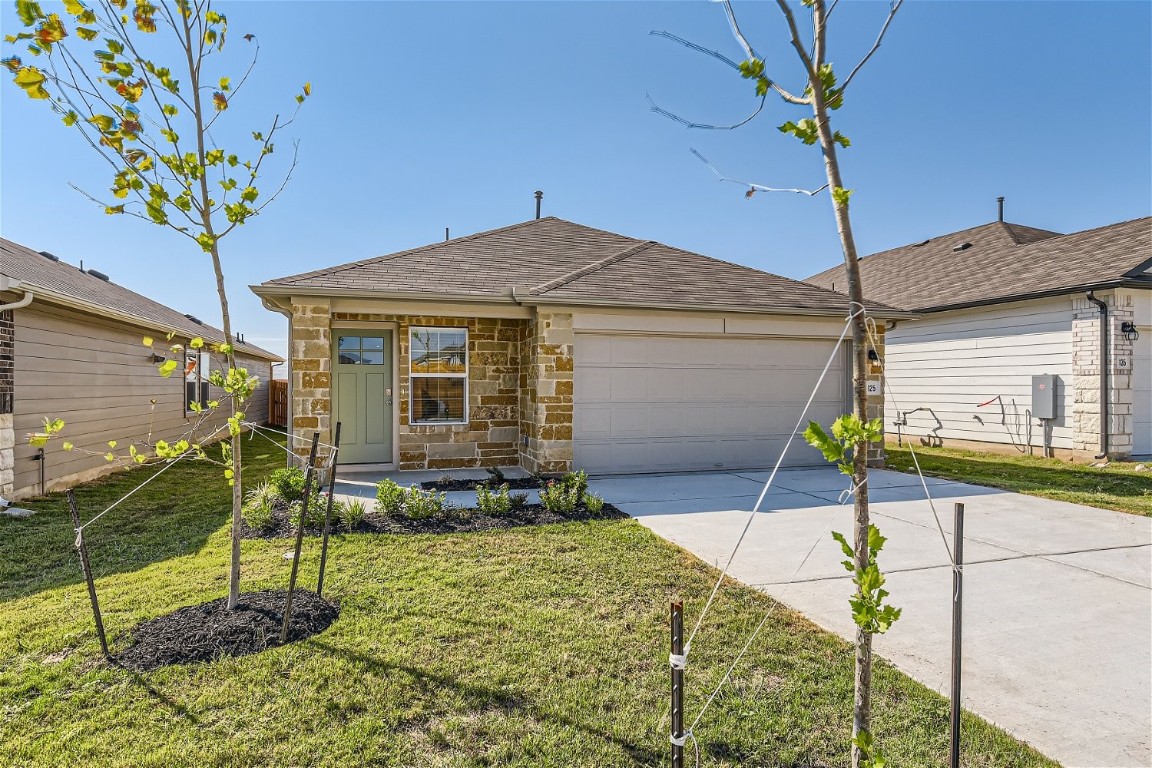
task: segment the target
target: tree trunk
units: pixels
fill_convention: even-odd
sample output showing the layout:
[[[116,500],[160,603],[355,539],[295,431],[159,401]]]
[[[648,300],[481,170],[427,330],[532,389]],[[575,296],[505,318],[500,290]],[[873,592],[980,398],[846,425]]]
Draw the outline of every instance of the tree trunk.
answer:
[[[811,87],[813,111],[825,164],[826,175],[845,262],[851,313],[854,366],[853,395],[855,415],[865,424],[868,420],[867,385],[867,356],[868,336],[866,318],[862,312],[864,299],[856,246],[851,226],[847,200],[837,201],[837,190],[844,188],[839,169],[833,131],[829,123],[829,109],[818,74],[824,58],[824,33],[826,14],[823,2],[816,2],[814,9],[814,22],[818,31],[809,81]],[[868,443],[855,445],[853,456],[854,511],[854,550],[857,570],[862,571],[868,566],[869,553],[868,546],[869,513],[867,480],[868,476]],[[870,729],[870,708],[872,668],[872,635],[859,628],[856,632],[853,727],[853,738]],[[852,747],[852,768],[859,768],[863,756],[857,746]]]

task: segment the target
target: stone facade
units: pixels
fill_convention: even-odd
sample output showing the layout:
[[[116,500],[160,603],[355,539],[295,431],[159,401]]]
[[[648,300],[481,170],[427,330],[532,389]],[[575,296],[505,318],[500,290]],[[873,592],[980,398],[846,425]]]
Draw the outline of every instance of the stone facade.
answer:
[[[573,368],[574,334],[571,313],[541,313],[525,329],[520,381],[520,430],[523,436],[520,448],[520,465],[530,472],[545,474],[571,471],[573,458]]]
[[[317,301],[309,304],[293,304],[290,333],[291,417],[295,453],[307,456],[312,434],[319,431],[321,443],[331,444],[331,334],[330,307],[328,302]]]
[[[883,427],[885,415],[885,387],[883,369],[883,362],[885,358],[885,329],[883,323],[877,323],[869,347],[876,350],[879,361],[869,361],[865,379],[869,388],[867,409],[869,419],[879,418]],[[878,442],[871,443],[869,447],[868,461],[869,467],[884,468],[886,458],[884,441],[882,437]]]
[[[1073,299],[1073,379],[1074,393],[1073,426],[1074,455],[1084,458],[1091,458],[1099,454],[1101,434],[1101,410],[1100,403],[1102,367],[1100,309],[1085,297],[1079,296]],[[1125,458],[1132,453],[1133,428],[1132,345],[1120,331],[1122,323],[1135,320],[1130,297],[1125,297],[1121,306],[1115,293],[1096,296],[1109,305],[1109,386],[1108,453],[1111,458]]]

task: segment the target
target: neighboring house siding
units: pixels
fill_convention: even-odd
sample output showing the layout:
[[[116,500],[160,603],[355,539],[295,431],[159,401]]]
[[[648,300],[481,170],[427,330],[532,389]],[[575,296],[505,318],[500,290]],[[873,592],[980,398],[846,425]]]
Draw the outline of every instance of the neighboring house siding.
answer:
[[[1060,407],[1052,430],[1051,447],[1072,449],[1073,381],[1071,301],[1066,297],[1006,304],[924,316],[921,320],[899,322],[887,335],[886,370],[891,391],[885,411],[890,440],[896,431],[892,424],[902,413],[918,408],[932,409],[910,415],[903,434],[947,445],[949,440],[978,441],[1013,445],[1022,450],[1043,445],[1042,427],[1030,416],[1032,375],[1053,374],[1060,376]]]
[[[160,376],[141,341],[146,331],[88,315],[34,302],[30,307],[15,312],[14,426],[14,485],[17,498],[40,493],[40,462],[34,459],[38,451],[27,444],[27,434],[41,430],[44,418],[62,418],[66,424],[61,439],[51,441],[45,449],[45,483],[49,491],[114,470],[116,466],[80,450],[65,452],[61,446],[65,439],[84,449],[101,453],[108,450],[107,441],[118,441],[118,453],[126,450],[130,442],[152,439],[178,439],[191,425],[184,412],[184,381],[179,372],[167,379]],[[262,382],[246,415],[249,420],[263,423],[267,418],[269,362],[252,358],[242,361]],[[158,351],[165,348],[164,336],[153,333]],[[226,413],[212,417],[212,427],[223,423]]]

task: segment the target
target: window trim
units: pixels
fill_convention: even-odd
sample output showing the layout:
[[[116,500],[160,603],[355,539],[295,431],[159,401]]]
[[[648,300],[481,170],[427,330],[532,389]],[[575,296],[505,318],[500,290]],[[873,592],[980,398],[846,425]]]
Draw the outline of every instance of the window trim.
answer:
[[[470,361],[470,335],[468,326],[408,326],[408,364],[409,384],[408,403],[409,407],[408,420],[410,426],[422,426],[457,425],[468,424],[470,420],[469,393]],[[464,371],[460,373],[418,373],[413,370],[412,361],[412,344],[413,332],[428,331],[438,332],[447,331],[462,332],[464,336]],[[415,418],[415,391],[414,380],[425,378],[457,378],[463,380],[463,415],[461,420],[443,421],[423,421]]]
[[[212,400],[209,381],[212,361],[210,352],[206,349],[193,350],[188,346],[185,350],[185,373],[182,378],[184,387],[183,398],[184,402],[183,406],[185,418],[196,413],[190,408],[191,402],[197,402],[203,408],[208,408],[208,403]],[[195,381],[189,381],[189,376],[192,372],[187,372],[188,358],[192,353],[196,353]],[[194,384],[198,396],[196,400],[188,400],[188,384]],[[209,375],[204,375],[206,367]]]

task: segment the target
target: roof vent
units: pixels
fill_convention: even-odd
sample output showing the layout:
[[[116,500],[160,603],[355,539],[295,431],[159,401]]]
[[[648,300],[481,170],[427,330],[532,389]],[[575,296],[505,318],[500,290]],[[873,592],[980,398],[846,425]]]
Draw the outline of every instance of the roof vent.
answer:
[[[198,325],[203,325],[202,321],[198,318],[193,315],[189,314],[184,314],[185,318]]]
[[[966,250],[973,245],[969,242],[965,242],[955,246],[951,249],[955,252],[960,252]]]
[[[52,261],[57,262],[61,261],[58,257],[49,252],[45,251],[40,251],[39,254],[44,257]]]
[[[111,281],[108,275],[99,271],[92,269],[88,269],[87,274],[106,282]]]
[[[921,247],[928,244],[931,240],[925,240],[918,243],[913,244],[912,248],[913,247]]]

